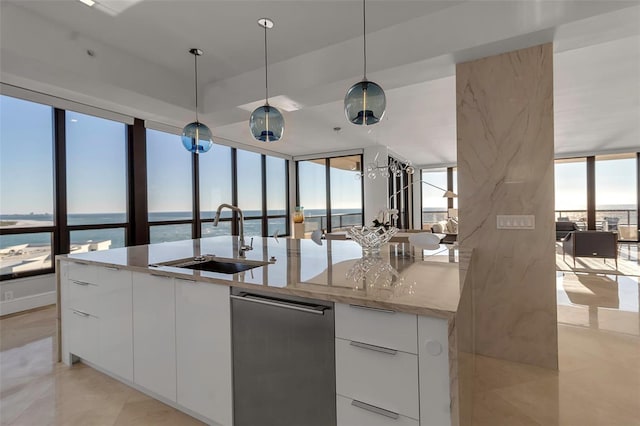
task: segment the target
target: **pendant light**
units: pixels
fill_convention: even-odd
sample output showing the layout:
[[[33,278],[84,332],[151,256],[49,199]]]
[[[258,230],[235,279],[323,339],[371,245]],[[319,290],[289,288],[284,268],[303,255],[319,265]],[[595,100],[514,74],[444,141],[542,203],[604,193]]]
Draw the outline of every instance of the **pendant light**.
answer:
[[[266,142],[275,142],[281,139],[284,131],[284,118],[278,109],[269,105],[268,98],[268,73],[267,50],[267,29],[271,29],[274,25],[273,21],[267,18],[262,18],[258,20],[258,25],[264,29],[265,74],[265,105],[259,107],[252,112],[249,123],[250,130],[254,138],[259,141]]]
[[[349,89],[345,97],[344,102],[345,113],[348,120],[352,123],[358,125],[370,125],[378,123],[383,117],[386,107],[386,97],[382,88],[377,84],[367,80],[366,73],[366,0],[363,0],[363,23],[364,41],[363,45],[364,57],[364,75],[362,81],[355,84]]]
[[[210,129],[204,124],[199,122],[198,117],[198,88],[197,65],[197,58],[203,54],[202,50],[195,48],[188,51],[194,56],[195,64],[195,103],[196,121],[188,124],[183,128],[182,137],[182,142],[185,148],[190,152],[197,154],[209,151],[213,145],[212,135]]]

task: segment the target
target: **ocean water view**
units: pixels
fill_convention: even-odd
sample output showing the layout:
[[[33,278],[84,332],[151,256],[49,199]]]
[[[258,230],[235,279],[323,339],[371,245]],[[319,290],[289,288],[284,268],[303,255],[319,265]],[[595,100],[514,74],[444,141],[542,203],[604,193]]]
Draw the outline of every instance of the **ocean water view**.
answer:
[[[161,222],[192,219],[191,212],[151,212],[149,215],[151,242],[161,242],[191,239],[191,224],[153,225],[153,222]],[[70,231],[71,245],[111,240],[110,248],[125,247],[125,228],[119,228],[80,230]],[[0,215],[0,226],[4,228],[27,227],[54,227],[54,218],[52,214],[40,214]],[[125,213],[92,213],[90,214],[68,214],[68,226],[125,223],[127,218]],[[0,236],[0,249],[25,244],[32,246],[51,246],[52,234],[48,231],[28,234],[4,235]],[[332,214],[332,224],[334,228],[361,224],[361,213],[359,209],[333,209]],[[261,210],[245,210],[245,236],[262,236]],[[318,209],[305,210],[305,220],[309,228],[326,229],[326,210]],[[230,234],[230,222],[222,221],[217,228],[210,222],[202,222],[202,237],[210,237]],[[286,231],[286,218],[270,218],[268,221],[269,227],[267,235],[272,235],[277,231],[278,235],[284,235]],[[215,211],[204,211],[200,213],[203,220],[211,220],[215,218]],[[268,215],[274,216],[287,214],[285,210],[269,210]],[[221,212],[221,219],[230,219],[233,213],[226,209]]]

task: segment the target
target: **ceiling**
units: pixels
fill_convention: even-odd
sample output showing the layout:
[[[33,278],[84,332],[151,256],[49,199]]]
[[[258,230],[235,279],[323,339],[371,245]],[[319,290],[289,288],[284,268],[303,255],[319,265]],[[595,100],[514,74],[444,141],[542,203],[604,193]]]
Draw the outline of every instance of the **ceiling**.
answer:
[[[387,114],[379,125],[361,128],[345,122],[342,100],[348,87],[362,78],[362,2],[347,0],[282,1],[102,0],[110,14],[73,0],[0,0],[0,69],[2,82],[179,128],[194,118],[193,58],[187,51],[196,46],[206,53],[199,59],[200,119],[212,128],[215,137],[291,155],[303,155],[382,145],[420,165],[455,164],[455,63],[547,42],[554,42],[554,63],[556,154],[562,156],[591,152],[610,152],[639,149],[640,137],[640,1],[593,0],[553,1],[526,0],[516,1],[436,1],[370,0],[367,4],[367,77],[383,86],[387,94]],[[284,140],[267,145],[252,140],[248,130],[248,111],[238,107],[264,98],[263,31],[255,22],[264,15],[275,21],[275,28],[269,31],[269,95],[285,97],[302,107],[298,111],[285,112],[286,127]]]

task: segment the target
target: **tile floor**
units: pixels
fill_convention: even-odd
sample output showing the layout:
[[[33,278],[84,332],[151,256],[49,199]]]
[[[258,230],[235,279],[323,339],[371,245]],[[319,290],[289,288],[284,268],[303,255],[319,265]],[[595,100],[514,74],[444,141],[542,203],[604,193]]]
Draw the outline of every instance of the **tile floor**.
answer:
[[[473,426],[559,425],[564,426],[625,426],[640,425],[640,284],[639,277],[568,273],[558,272],[559,372],[480,356],[474,357],[475,375],[473,382]],[[144,395],[82,364],[77,364],[70,368],[53,362],[55,351],[55,308],[51,307],[25,314],[0,319],[0,425],[12,426],[77,425],[194,425],[200,422]],[[638,262],[637,246],[623,255]]]

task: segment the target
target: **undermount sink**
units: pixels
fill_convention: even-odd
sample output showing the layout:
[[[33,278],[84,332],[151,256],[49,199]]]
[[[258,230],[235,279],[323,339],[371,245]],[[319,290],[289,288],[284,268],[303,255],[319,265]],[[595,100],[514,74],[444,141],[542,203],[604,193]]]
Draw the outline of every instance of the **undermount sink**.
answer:
[[[193,258],[188,258],[159,263],[151,265],[152,267],[165,266],[179,268],[183,268],[227,274],[232,274],[244,271],[258,267],[268,265],[274,262],[269,262],[241,259],[223,258],[211,255],[206,255]]]

